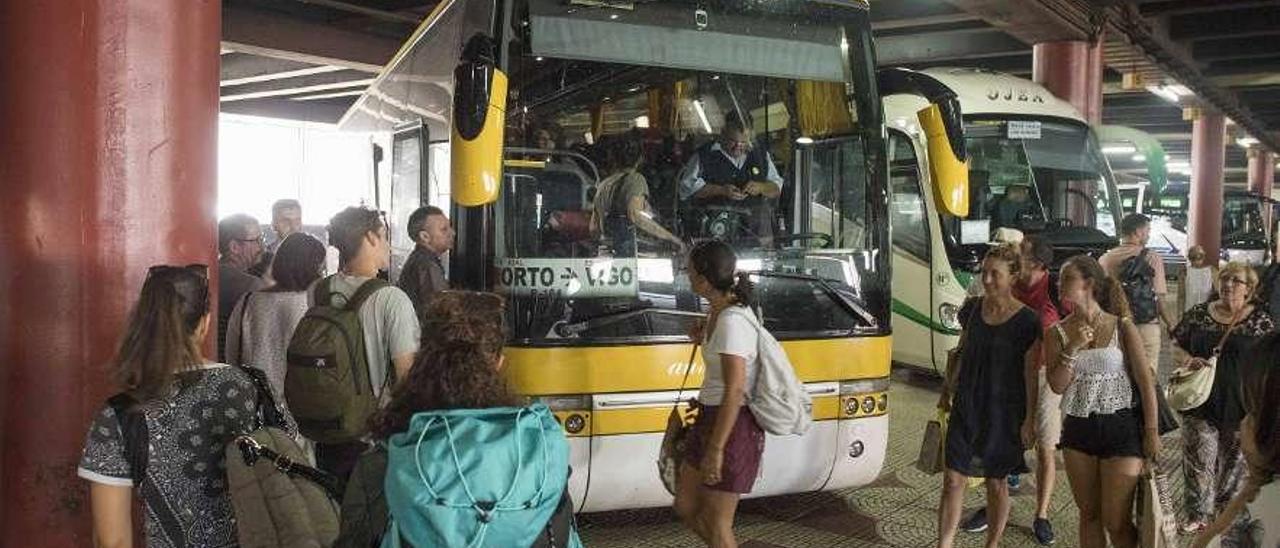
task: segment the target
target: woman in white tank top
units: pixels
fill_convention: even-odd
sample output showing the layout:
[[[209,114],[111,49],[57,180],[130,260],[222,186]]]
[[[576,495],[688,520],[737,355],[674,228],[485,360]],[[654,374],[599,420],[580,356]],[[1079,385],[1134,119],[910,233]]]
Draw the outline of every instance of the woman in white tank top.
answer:
[[[1058,286],[1061,299],[1072,303],[1074,312],[1053,328],[1055,335],[1046,338],[1047,377],[1052,390],[1063,395],[1064,424],[1060,443],[1075,501],[1079,510],[1079,543],[1084,548],[1105,548],[1108,542],[1119,548],[1137,547],[1139,538],[1132,516],[1134,494],[1144,457],[1153,460],[1160,452],[1160,440],[1157,429],[1155,383],[1138,329],[1129,318],[1128,304],[1119,282],[1107,276],[1096,260],[1084,254],[1072,258],[1062,267]],[[1134,391],[1142,395],[1140,407]]]

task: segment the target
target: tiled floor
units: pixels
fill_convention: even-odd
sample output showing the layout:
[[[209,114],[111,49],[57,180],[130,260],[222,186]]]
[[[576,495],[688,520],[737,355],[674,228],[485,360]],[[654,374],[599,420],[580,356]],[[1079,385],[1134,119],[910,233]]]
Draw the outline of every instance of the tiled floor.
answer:
[[[939,501],[941,476],[926,475],[914,467],[924,426],[933,417],[937,394],[937,380],[896,371],[890,401],[896,402],[891,412],[889,453],[880,480],[861,489],[743,501],[735,529],[744,547],[849,547],[886,546],[917,548],[932,546],[936,539],[936,515]],[[670,509],[649,510],[590,514],[578,517],[583,540],[591,547],[687,547],[702,546],[698,539],[679,525]],[[1036,546],[1030,530],[1035,500],[1034,478],[1024,476],[1022,489],[1014,495],[1011,522],[1002,546]],[[1076,513],[1065,474],[1059,458],[1059,473],[1051,507],[1051,519],[1058,533],[1057,546],[1077,547]],[[1164,464],[1173,467],[1174,497],[1181,497],[1178,437],[1175,433],[1165,439]],[[984,535],[962,533],[958,547],[981,547]],[[966,508],[975,508],[984,503],[980,489],[970,489],[966,496]]]

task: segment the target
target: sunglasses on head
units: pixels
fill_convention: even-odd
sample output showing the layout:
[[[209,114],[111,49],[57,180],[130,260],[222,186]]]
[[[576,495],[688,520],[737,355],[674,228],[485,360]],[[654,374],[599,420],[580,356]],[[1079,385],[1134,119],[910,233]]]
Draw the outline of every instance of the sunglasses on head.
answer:
[[[208,279],[208,265],[197,263],[192,263],[184,266],[162,265],[157,265],[151,266],[148,270],[148,277],[186,271],[197,275],[206,280]]]

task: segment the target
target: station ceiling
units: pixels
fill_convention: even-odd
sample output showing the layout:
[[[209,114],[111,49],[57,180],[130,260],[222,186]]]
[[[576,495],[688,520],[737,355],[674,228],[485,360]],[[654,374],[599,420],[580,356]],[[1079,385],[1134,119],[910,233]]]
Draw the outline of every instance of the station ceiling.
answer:
[[[943,66],[981,67],[1031,78],[1032,44],[1045,41],[1086,39],[1101,34],[1105,41],[1104,123],[1131,126],[1153,134],[1161,140],[1172,162],[1190,160],[1191,110],[1196,107],[1221,109],[1231,120],[1226,175],[1228,184],[1245,183],[1246,149],[1235,142],[1250,137],[1269,149],[1280,151],[1280,0],[871,0],[873,26],[881,65],[920,68]],[[222,112],[336,123],[433,7],[436,0],[223,0]],[[1186,91],[1177,101],[1151,93],[1147,87],[1181,85],[1174,93]],[[1123,163],[1112,163],[1119,172],[1127,168]]]

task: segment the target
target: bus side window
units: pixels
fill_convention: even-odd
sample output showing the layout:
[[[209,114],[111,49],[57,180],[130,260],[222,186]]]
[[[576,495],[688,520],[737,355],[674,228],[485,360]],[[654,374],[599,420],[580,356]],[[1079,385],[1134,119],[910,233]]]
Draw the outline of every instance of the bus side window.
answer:
[[[928,261],[930,256],[929,224],[919,178],[919,170],[916,156],[910,138],[892,129],[889,133],[891,201],[890,212],[893,245],[899,247],[919,259]]]

